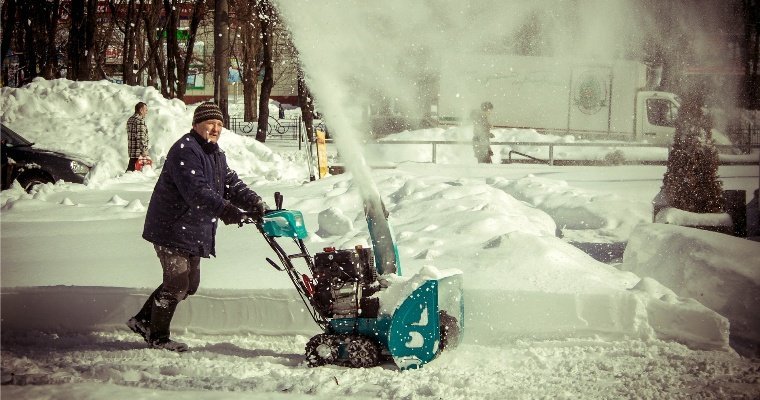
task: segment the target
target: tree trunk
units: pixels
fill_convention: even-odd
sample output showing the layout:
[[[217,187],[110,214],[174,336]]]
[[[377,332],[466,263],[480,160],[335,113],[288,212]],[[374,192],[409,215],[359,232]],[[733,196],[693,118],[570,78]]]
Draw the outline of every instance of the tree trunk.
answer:
[[[79,80],[91,80],[91,67],[93,64],[95,44],[95,35],[97,23],[97,0],[87,0],[87,7],[84,25],[84,51],[82,55],[83,64],[80,64]]]
[[[274,13],[271,5],[268,0],[262,0],[261,5],[261,31],[263,55],[262,61],[264,72],[259,99],[259,110],[256,140],[265,143],[268,128],[269,110],[268,105],[271,92],[274,83],[273,78],[272,47],[272,37],[271,37]]]
[[[150,1],[147,13],[143,13],[143,18],[145,25],[146,38],[148,45],[148,65],[152,70],[151,74],[153,81],[153,85],[157,85],[164,98],[171,98],[168,89],[168,82],[167,78],[165,56],[163,52],[163,38],[168,19],[164,21],[163,27],[159,23],[163,9],[163,3],[159,1]],[[143,0],[143,6],[145,8],[147,0]]]
[[[214,98],[217,104],[220,108],[224,117],[224,126],[229,129],[228,96],[228,76],[230,51],[229,44],[229,12],[227,0],[216,0],[216,4],[214,19],[214,48],[215,70],[214,76],[215,94]]]
[[[241,39],[242,55],[242,60],[241,77],[243,88],[244,110],[244,121],[248,122],[257,121],[257,91],[259,66],[259,50],[261,47],[261,40],[259,36],[260,31],[258,13],[254,12],[257,8],[253,2],[250,0],[238,11],[241,17],[242,33]]]
[[[17,86],[22,86],[27,80],[32,78],[33,73],[36,69],[35,56],[35,46],[33,30],[31,24],[26,23],[22,25],[23,27],[23,45],[20,47],[23,49],[23,53],[19,55],[19,68],[21,71],[18,77]],[[22,3],[20,12],[21,21],[30,21],[33,17],[34,11],[32,3]]]
[[[187,79],[189,72],[189,67],[192,61],[194,53],[194,48],[197,32],[205,12],[205,0],[196,0],[194,5],[192,18],[191,19],[188,32],[189,35],[185,52],[184,57],[180,57],[177,62],[178,67],[177,76],[177,99],[183,99],[187,89]]]
[[[757,1],[749,0],[744,0],[742,9],[744,20],[744,35],[743,46],[741,46],[741,60],[744,67],[744,75],[741,90],[741,106],[750,109],[760,109],[760,71],[758,71],[758,63],[760,59],[760,24],[758,21],[760,18],[760,5]]]
[[[122,81],[128,85],[136,85],[137,81],[134,72],[135,52],[137,37],[136,33],[137,25],[132,23],[137,19],[137,12],[135,4],[135,0],[129,0],[127,4],[123,30],[124,34],[122,52]],[[115,16],[119,14],[114,7],[112,10]]]
[[[9,53],[14,32],[16,25],[17,0],[5,0],[2,6],[2,43],[0,46],[0,63],[3,67],[2,72],[2,85],[6,85],[9,81],[8,68],[4,66],[6,57]]]
[[[44,78],[50,80],[56,78],[55,73],[56,69],[55,67],[57,60],[57,50],[55,40],[59,19],[60,0],[54,0],[50,5],[50,12],[47,18],[47,25],[46,29],[48,36],[46,46],[46,56],[45,65],[43,70]]]
[[[754,48],[752,60],[752,73],[750,76],[750,97],[751,95],[750,109],[756,110],[760,109],[760,71],[758,71],[760,59],[760,22],[755,18],[754,30]],[[754,14],[756,18],[760,18],[760,5],[755,4],[755,9]]]
[[[314,140],[314,130],[313,123],[314,115],[313,100],[310,91],[307,86],[303,72],[299,66],[298,71],[298,99],[302,114],[302,118],[306,129],[307,137],[310,143]]]
[[[177,76],[177,66],[176,61],[179,56],[179,47],[177,35],[179,24],[179,13],[178,4],[175,4],[175,0],[164,0],[164,11],[167,19],[166,36],[166,58],[168,86],[167,91],[170,98],[176,98]]]
[[[68,57],[69,63],[68,74],[68,78],[72,80],[79,80],[80,64],[84,62],[81,56],[83,53],[84,23],[85,5],[84,0],[71,0],[70,7],[70,12],[71,24],[68,39]]]
[[[161,62],[160,51],[161,42],[160,38],[164,31],[163,27],[159,27],[159,19],[161,14],[162,6],[160,2],[154,1],[149,5],[144,2],[148,0],[143,0],[141,7],[145,31],[145,36],[148,47],[148,53],[146,56],[146,67],[148,71],[148,85],[161,88],[162,94],[166,97],[164,92],[166,80],[164,73],[164,63]]]

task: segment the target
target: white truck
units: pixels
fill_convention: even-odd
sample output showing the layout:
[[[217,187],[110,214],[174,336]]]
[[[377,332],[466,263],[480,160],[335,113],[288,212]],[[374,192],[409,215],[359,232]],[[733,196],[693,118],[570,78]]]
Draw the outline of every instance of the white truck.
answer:
[[[471,112],[487,100],[494,105],[490,120],[494,127],[530,128],[542,132],[556,134],[570,134],[591,139],[606,139],[671,143],[674,132],[674,123],[680,104],[678,96],[671,93],[645,90],[647,83],[647,66],[639,62],[627,60],[617,60],[605,63],[542,57],[503,55],[478,55],[466,54],[442,62],[437,112],[439,121],[446,124],[467,120]]]

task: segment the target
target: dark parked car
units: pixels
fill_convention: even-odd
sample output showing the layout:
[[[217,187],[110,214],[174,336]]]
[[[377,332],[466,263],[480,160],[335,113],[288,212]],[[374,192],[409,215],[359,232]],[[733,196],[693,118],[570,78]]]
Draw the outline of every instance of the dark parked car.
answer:
[[[34,185],[49,182],[53,183],[59,180],[76,183],[83,183],[93,164],[77,156],[57,152],[34,147],[34,143],[30,142],[3,124],[1,126],[2,152],[2,189],[4,190],[10,187],[13,181],[17,180],[28,193]]]

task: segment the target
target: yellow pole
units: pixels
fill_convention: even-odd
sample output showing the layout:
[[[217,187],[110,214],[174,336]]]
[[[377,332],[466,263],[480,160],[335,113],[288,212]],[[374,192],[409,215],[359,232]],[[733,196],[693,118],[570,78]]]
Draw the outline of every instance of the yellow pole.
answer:
[[[326,133],[320,130],[316,131],[317,156],[319,175],[320,179],[327,175],[328,171],[328,164],[326,146]]]

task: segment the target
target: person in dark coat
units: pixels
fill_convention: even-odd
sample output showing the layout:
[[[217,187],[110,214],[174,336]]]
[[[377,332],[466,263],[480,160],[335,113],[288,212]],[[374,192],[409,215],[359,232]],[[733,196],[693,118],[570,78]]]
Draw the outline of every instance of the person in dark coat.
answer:
[[[207,102],[197,107],[194,114],[192,131],[182,136],[170,149],[164,165],[151,197],[144,225],[143,238],[153,244],[163,270],[163,282],[151,295],[138,313],[126,323],[128,327],[142,336],[152,347],[181,352],[187,350],[187,345],[170,339],[170,324],[178,303],[197,291],[200,280],[200,259],[215,256],[215,237],[218,218],[226,224],[239,223],[249,218],[260,219],[268,208],[260,196],[241,181],[235,172],[228,167],[225,155],[217,144],[223,125],[223,114],[215,103]]]
[[[473,151],[478,163],[492,163],[492,157],[493,153],[490,147],[490,139],[495,136],[490,132],[491,126],[489,119],[489,115],[494,106],[489,102],[485,102],[481,104],[480,112],[474,110],[471,117],[473,121]]]

